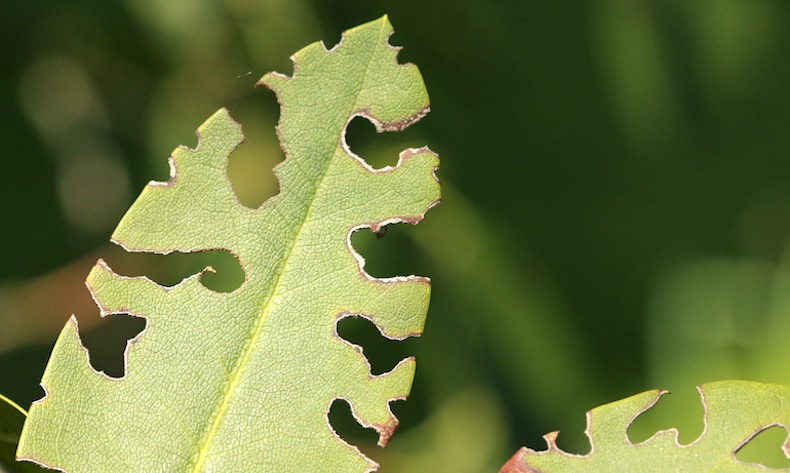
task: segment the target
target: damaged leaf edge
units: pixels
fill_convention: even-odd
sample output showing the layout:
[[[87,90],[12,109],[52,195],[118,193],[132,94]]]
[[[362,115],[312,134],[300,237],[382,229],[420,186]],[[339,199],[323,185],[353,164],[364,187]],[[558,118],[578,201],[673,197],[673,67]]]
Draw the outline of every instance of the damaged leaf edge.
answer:
[[[545,450],[537,451],[527,447],[522,447],[504,464],[498,473],[547,473],[536,469],[527,464],[527,455],[543,455],[551,453],[557,453],[569,458],[586,459],[595,453],[596,446],[591,434],[593,412],[613,405],[640,397],[652,398],[630,418],[625,425],[624,434],[624,442],[631,447],[637,447],[645,445],[664,435],[671,435],[676,446],[680,449],[685,449],[693,447],[704,439],[709,429],[708,417],[709,413],[709,407],[706,399],[705,390],[709,386],[718,384],[738,381],[719,381],[696,386],[703,409],[703,429],[700,435],[689,444],[680,444],[678,438],[678,429],[674,428],[659,430],[646,440],[636,443],[631,442],[627,433],[628,429],[639,416],[655,406],[662,396],[671,393],[666,390],[651,390],[593,408],[586,413],[587,425],[584,432],[590,442],[591,450],[586,454],[575,454],[563,451],[555,444],[559,431],[547,433],[543,437],[549,447]],[[730,453],[734,461],[741,464],[755,466],[770,471],[786,471],[787,469],[770,469],[761,464],[742,461],[735,456],[740,450],[762,432],[773,427],[782,427],[787,434],[786,439],[781,448],[785,456],[790,460],[790,431],[785,423],[777,422],[772,422],[765,425],[761,425],[734,447]]]
[[[359,317],[368,320],[378,331],[381,336],[390,340],[401,341],[411,337],[418,337],[422,335],[422,329],[400,336],[387,334],[382,329],[367,313],[353,313],[342,311],[336,317],[333,330],[333,336],[354,350],[366,365],[368,380],[381,379],[395,372],[403,366],[409,365],[416,366],[416,360],[414,356],[409,356],[402,359],[390,370],[379,374],[373,374],[369,359],[365,356],[363,347],[347,340],[338,333],[337,326],[342,319]],[[345,400],[350,407],[353,416],[358,423],[365,428],[374,429],[379,437],[377,444],[381,447],[385,447],[399,425],[399,421],[390,408],[393,401],[404,400],[408,399],[408,392],[403,395],[387,399],[388,421],[384,424],[376,424],[367,422],[358,415],[351,400],[344,396],[338,396],[329,401],[329,407],[338,399]],[[356,448],[354,445],[350,444],[340,437],[331,425],[328,418],[329,408],[327,406],[327,423],[330,429],[338,439],[350,446]]]
[[[527,447],[521,447],[507,462],[501,469],[499,473],[542,473],[528,466],[525,459],[527,454],[540,455],[556,453],[572,458],[584,459],[590,457],[595,453],[596,445],[591,432],[593,424],[593,412],[619,402],[623,402],[636,397],[652,398],[645,405],[632,415],[626,424],[626,428],[623,434],[625,443],[635,446],[628,438],[627,429],[635,420],[639,416],[654,406],[667,391],[663,390],[653,390],[634,395],[628,398],[599,406],[586,412],[586,426],[584,433],[589,441],[591,449],[587,454],[577,454],[566,452],[556,445],[556,441],[559,431],[548,432],[543,437],[549,447],[545,450],[537,451]],[[676,432],[675,428],[664,431],[659,431],[644,443],[652,439],[663,432]]]

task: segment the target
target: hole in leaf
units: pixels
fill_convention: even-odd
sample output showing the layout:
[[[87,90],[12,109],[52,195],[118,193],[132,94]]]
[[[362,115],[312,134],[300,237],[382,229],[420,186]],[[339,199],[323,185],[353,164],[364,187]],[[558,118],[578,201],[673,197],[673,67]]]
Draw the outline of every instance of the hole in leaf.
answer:
[[[352,234],[351,241],[354,248],[365,260],[364,271],[373,277],[382,278],[411,275],[415,274],[420,275],[429,274],[431,269],[427,267],[429,261],[419,247],[415,243],[413,238],[409,236],[409,232],[420,231],[420,227],[408,224],[391,224],[385,226],[377,233],[367,229],[359,230]]]
[[[788,442],[788,432],[782,426],[771,426],[761,431],[736,452],[736,458],[740,461],[747,463],[760,464],[766,467],[774,469],[785,469],[790,468],[790,460],[784,454],[782,450],[782,445]]]
[[[417,148],[425,145],[419,137],[419,130],[414,127],[409,127],[397,133],[378,133],[373,123],[364,116],[355,116],[346,128],[345,140],[350,150],[365,161],[374,169],[379,169],[397,164],[400,152],[408,148]]]
[[[116,273],[130,277],[145,276],[161,285],[169,287],[176,285],[185,279],[199,273],[208,267],[212,267],[215,272],[206,272],[200,278],[200,282],[209,289],[219,292],[231,292],[241,286],[245,279],[245,274],[238,260],[229,251],[217,250],[204,252],[186,253],[176,252],[165,255],[150,253],[135,253],[127,252],[114,244],[111,249],[105,253],[105,259],[109,265]]]
[[[673,394],[662,396],[658,402],[648,410],[639,415],[629,427],[627,431],[628,438],[632,443],[637,444],[647,440],[659,431],[675,428],[678,432],[678,442],[682,445],[689,445],[703,433],[705,412],[698,391],[686,389],[671,392]]]
[[[573,416],[564,422],[558,427],[559,433],[555,441],[558,447],[562,450],[568,453],[578,455],[588,455],[592,450],[592,446],[589,438],[585,432],[587,425],[586,415],[582,414]],[[534,445],[542,447],[546,441],[542,439]]]
[[[369,458],[374,459],[378,449],[377,445],[378,435],[374,429],[361,426],[353,416],[349,403],[343,399],[335,399],[331,405],[327,416],[328,420],[332,427],[339,436],[348,443],[357,447]]]
[[[326,50],[331,50],[338,46],[342,39],[342,34],[339,30],[337,31],[332,31],[326,34],[322,40],[321,40]]]
[[[128,340],[132,339],[145,329],[146,322],[144,318],[123,314],[114,314],[104,317],[97,325],[79,335],[83,344],[88,351],[90,364],[94,370],[103,372],[108,376],[115,378],[120,378],[124,376],[124,356]]]
[[[414,64],[423,64],[430,62],[420,55],[420,51],[415,51],[416,48],[410,47],[404,47],[404,44],[410,43],[410,37],[413,36],[408,33],[404,33],[400,29],[394,32],[389,38],[390,45],[397,48],[400,48],[397,54],[397,63],[402,65],[411,63]],[[401,35],[404,35],[405,40],[401,42]]]
[[[252,209],[259,208],[265,201],[279,192],[279,184],[273,172],[273,167],[284,159],[284,154],[281,150],[275,127],[279,118],[279,107],[274,92],[265,87],[259,87],[254,90],[250,89],[255,95],[245,100],[240,100],[237,106],[234,106],[232,111],[234,119],[243,124],[245,140],[229,157],[227,174],[236,197],[241,204]],[[261,99],[262,94],[265,98]]]
[[[408,339],[401,341],[391,340],[383,336],[374,323],[364,317],[354,316],[347,316],[337,321],[337,332],[339,336],[350,343],[362,347],[363,353],[371,367],[371,373],[375,375],[391,371],[402,359],[407,358],[411,347]]]

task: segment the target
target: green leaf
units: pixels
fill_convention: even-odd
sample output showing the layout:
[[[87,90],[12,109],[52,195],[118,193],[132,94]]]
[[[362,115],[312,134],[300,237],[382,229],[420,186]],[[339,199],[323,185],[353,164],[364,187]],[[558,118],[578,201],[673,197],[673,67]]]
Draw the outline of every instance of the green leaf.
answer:
[[[150,183],[124,217],[111,238],[128,250],[159,253],[222,250],[235,255],[245,272],[245,281],[233,292],[221,293],[206,289],[197,274],[168,289],[145,278],[128,278],[116,274],[100,260],[86,280],[103,316],[126,313],[146,318],[146,329],[127,345],[125,376],[115,380],[93,370],[80,343],[76,318],[67,323],[56,343],[42,381],[47,396],[33,404],[20,441],[19,456],[70,472],[121,472],[372,471],[377,465],[338,437],[327,421],[327,412],[334,399],[346,399],[360,424],[376,429],[383,447],[397,424],[388,402],[407,397],[415,369],[414,359],[402,360],[391,372],[373,377],[360,349],[337,336],[336,324],[342,317],[363,316],[374,322],[385,337],[398,339],[421,334],[428,305],[429,280],[416,276],[374,280],[363,271],[364,260],[351,248],[350,237],[353,231],[398,222],[417,223],[438,200],[437,157],[426,148],[403,151],[397,166],[375,171],[347,148],[344,133],[353,116],[366,116],[381,130],[400,130],[428,112],[428,98],[417,66],[397,64],[397,49],[387,43],[392,30],[386,17],[348,31],[331,51],[316,42],[293,55],[294,75],[267,74],[259,82],[274,90],[282,107],[278,131],[286,159],[274,169],[282,191],[255,210],[239,204],[226,176],[227,157],[243,140],[240,126],[221,108],[198,129],[199,143],[195,150],[180,147],[172,154],[170,181]]]
[[[549,448],[539,452],[526,448],[519,450],[500,471],[501,473],[622,472],[653,472],[722,473],[765,472],[766,468],[761,465],[741,462],[734,455],[759,433],[773,426],[790,429],[790,386],[741,381],[723,381],[701,385],[698,389],[705,409],[704,430],[700,437],[687,445],[680,445],[677,440],[677,430],[673,429],[659,432],[644,442],[635,445],[628,440],[627,429],[637,416],[654,405],[665,392],[656,390],[646,392],[591,410],[588,414],[587,435],[592,446],[590,453],[583,455],[568,454],[556,446],[557,431],[544,436]],[[790,454],[790,439],[783,447],[786,456]]]

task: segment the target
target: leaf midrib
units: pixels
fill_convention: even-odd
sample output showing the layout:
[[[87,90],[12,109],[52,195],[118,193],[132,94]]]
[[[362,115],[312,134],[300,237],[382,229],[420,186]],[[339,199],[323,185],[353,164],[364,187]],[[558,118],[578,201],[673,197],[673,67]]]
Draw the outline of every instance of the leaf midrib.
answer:
[[[261,335],[263,326],[270,306],[279,290],[283,276],[287,271],[288,264],[294,253],[294,249],[302,234],[310,218],[315,201],[324,183],[333,160],[331,156],[327,161],[314,189],[309,203],[305,208],[304,214],[297,231],[283,259],[282,269],[278,272],[276,281],[271,290],[262,309],[253,333],[243,350],[238,362],[231,375],[231,380],[219,406],[212,419],[211,424],[198,448],[198,457],[192,469],[192,473],[201,471],[206,460],[207,446],[211,443],[228,408],[229,402],[240,381],[240,375]],[[352,116],[355,111],[360,95],[365,86],[374,54],[370,52],[364,73],[361,78],[355,99],[347,116]],[[340,142],[336,142],[328,153],[334,155]],[[344,124],[337,139],[342,139],[342,130],[348,124]]]

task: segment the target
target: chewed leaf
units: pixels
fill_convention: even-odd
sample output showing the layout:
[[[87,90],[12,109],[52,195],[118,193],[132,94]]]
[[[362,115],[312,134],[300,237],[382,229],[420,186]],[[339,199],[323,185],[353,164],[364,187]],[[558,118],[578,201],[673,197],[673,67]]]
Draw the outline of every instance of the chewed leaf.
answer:
[[[111,238],[130,251],[161,253],[221,250],[236,256],[245,273],[244,282],[230,293],[207,290],[197,274],[172,287],[164,287],[144,277],[123,277],[99,260],[86,281],[103,315],[123,313],[146,318],[146,329],[127,344],[125,377],[113,380],[91,369],[80,341],[75,317],[65,326],[55,346],[42,381],[47,396],[32,405],[17,455],[68,472],[188,472],[372,471],[377,465],[337,436],[327,420],[328,409],[335,399],[346,399],[359,423],[378,432],[380,446],[387,442],[397,423],[388,402],[408,396],[415,368],[414,359],[405,359],[389,372],[374,376],[360,350],[337,335],[336,324],[342,318],[354,314],[370,319],[388,338],[400,339],[421,334],[429,301],[429,280],[415,276],[374,279],[364,271],[364,262],[350,245],[351,233],[361,228],[377,228],[393,222],[417,223],[438,200],[437,156],[426,148],[403,151],[397,166],[376,171],[349,151],[344,139],[346,125],[356,116],[367,116],[382,130],[397,130],[419,119],[428,111],[428,98],[418,69],[412,64],[397,64],[397,50],[387,43],[392,30],[386,17],[348,31],[331,51],[316,42],[293,55],[294,75],[267,74],[259,82],[275,91],[282,109],[277,131],[287,159],[274,169],[282,191],[254,210],[239,204],[226,174],[228,156],[244,141],[240,126],[221,108],[199,128],[197,149],[177,148],[172,155],[170,181],[150,183],[124,217]]]
[[[654,405],[665,392],[651,391],[593,409],[588,414],[587,434],[593,449],[586,455],[569,454],[559,449],[555,442],[557,432],[544,436],[549,448],[544,451],[535,451],[525,447],[519,450],[500,471],[500,473],[623,472],[673,472],[704,473],[786,471],[790,469],[770,470],[761,465],[742,462],[736,458],[736,453],[754,437],[767,428],[774,426],[790,429],[790,387],[786,386],[740,381],[724,381],[701,385],[698,389],[705,409],[704,432],[689,445],[680,445],[677,440],[677,430],[661,431],[642,443],[634,444],[629,441],[626,431],[636,417]],[[790,459],[790,438],[781,449]]]

